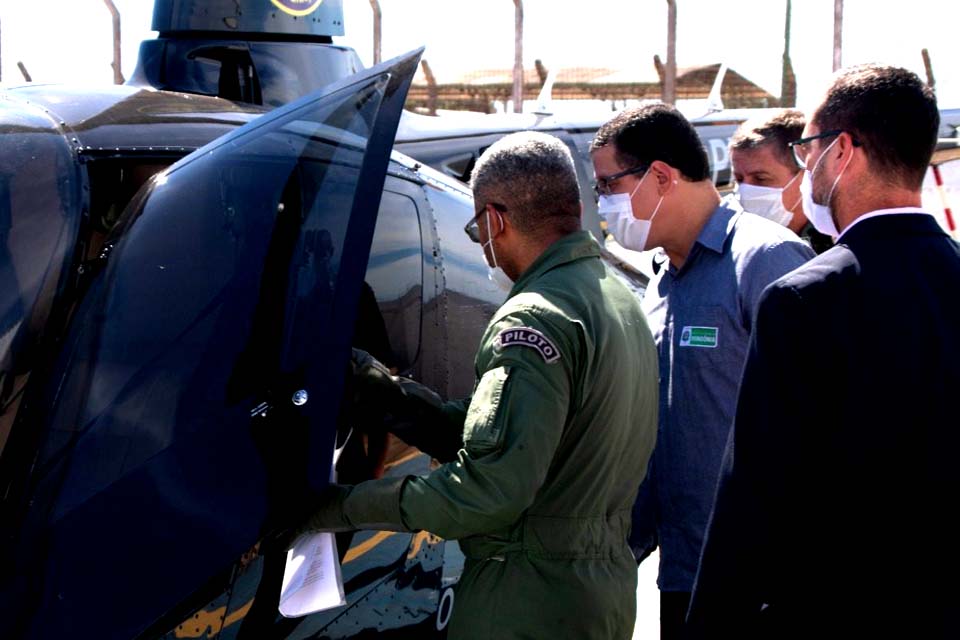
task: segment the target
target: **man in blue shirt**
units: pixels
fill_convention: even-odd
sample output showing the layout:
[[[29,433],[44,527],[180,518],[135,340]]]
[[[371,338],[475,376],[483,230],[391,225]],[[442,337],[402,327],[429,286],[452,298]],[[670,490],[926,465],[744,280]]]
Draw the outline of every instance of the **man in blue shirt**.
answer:
[[[815,253],[791,231],[769,220],[744,212],[735,199],[722,200],[711,180],[706,153],[693,126],[673,107],[657,104],[624,111],[600,128],[591,147],[601,212],[615,238],[623,246],[638,251],[661,247],[666,256],[655,262],[656,277],[650,282],[642,304],[658,349],[660,376],[658,441],[635,507],[631,545],[639,561],[660,546],[661,638],[680,637],[698,563],[704,531],[711,510],[722,455],[734,412],[738,385],[760,292],[770,283],[808,261]]]

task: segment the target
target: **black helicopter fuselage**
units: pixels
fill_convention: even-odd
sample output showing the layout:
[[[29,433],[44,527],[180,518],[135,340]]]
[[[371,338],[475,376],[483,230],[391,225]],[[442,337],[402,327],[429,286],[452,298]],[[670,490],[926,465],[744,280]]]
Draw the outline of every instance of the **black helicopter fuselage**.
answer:
[[[322,363],[353,345],[367,349],[396,369],[452,397],[468,394],[473,382],[472,352],[487,318],[504,295],[488,281],[481,251],[461,231],[474,212],[469,192],[455,181],[389,151],[393,138],[366,143],[384,158],[382,187],[350,174],[356,163],[336,160],[345,143],[318,160],[302,150],[285,157],[289,144],[319,145],[326,134],[306,131],[299,120],[239,150],[235,141],[174,167],[192,152],[245,125],[256,128],[265,108],[221,99],[123,86],[96,91],[31,85],[6,91],[0,104],[0,240],[0,382],[4,637],[44,637],[70,629],[84,637],[164,636],[198,622],[196,637],[223,637],[310,628],[327,637],[352,637],[366,629],[403,634],[420,624],[436,632],[442,590],[457,574],[443,568],[445,542],[428,535],[361,533],[341,548],[348,607],[296,621],[282,621],[269,601],[279,595],[278,556],[259,553],[257,541],[283,527],[309,504],[304,443],[325,438],[327,452],[357,417],[341,416],[338,394],[309,389],[316,418],[293,415],[288,396],[302,381],[307,362],[287,366],[291,350],[310,352]],[[339,470],[343,478],[426,471],[430,460],[393,442],[379,459],[359,438]],[[306,328],[290,318],[333,305],[341,315],[344,301],[337,297],[348,266],[359,275],[349,326]],[[351,250],[351,203],[369,190],[374,205],[369,249]],[[226,432],[206,426],[214,413],[237,422]],[[224,165],[198,173],[197,166],[218,153]],[[307,211],[335,222],[310,227]],[[203,530],[212,527],[217,543],[213,548]],[[396,609],[387,616],[372,601]],[[328,372],[342,380],[342,364]]]

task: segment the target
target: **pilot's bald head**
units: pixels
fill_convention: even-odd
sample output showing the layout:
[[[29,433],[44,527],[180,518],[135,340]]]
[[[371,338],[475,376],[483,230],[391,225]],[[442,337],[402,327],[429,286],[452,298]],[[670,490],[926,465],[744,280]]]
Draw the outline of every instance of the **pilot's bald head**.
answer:
[[[542,230],[553,232],[569,233],[580,229],[580,195],[576,172],[570,151],[564,143],[553,136],[536,132],[519,132],[504,137],[488,148],[480,157],[472,174],[471,185],[476,203],[480,205],[495,202],[502,203],[512,215],[511,220],[522,233],[537,233]]]

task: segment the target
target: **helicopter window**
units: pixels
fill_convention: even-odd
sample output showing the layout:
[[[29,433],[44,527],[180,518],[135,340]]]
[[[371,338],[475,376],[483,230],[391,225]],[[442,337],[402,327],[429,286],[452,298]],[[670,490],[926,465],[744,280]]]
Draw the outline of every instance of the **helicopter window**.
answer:
[[[217,67],[217,96],[225,99],[255,104],[263,104],[262,93],[260,83],[254,63],[249,50],[243,47],[229,46],[219,46],[215,47],[203,47],[190,52],[188,58],[197,60]]]
[[[596,134],[596,130],[580,131],[570,133],[577,151],[574,155],[574,160],[590,179],[591,185],[594,173],[590,152],[590,147]]]
[[[210,40],[165,39],[146,40],[142,45],[140,60],[145,82],[168,90],[222,97],[232,100],[275,107],[290,103],[316,89],[353,74],[364,67],[354,52],[334,47],[319,46],[295,47],[296,55],[292,56],[294,49],[286,42],[251,42],[210,47]]]
[[[416,359],[419,347],[422,298],[422,266],[420,224],[417,207],[411,198],[385,189],[382,197],[359,310],[354,345],[371,353],[389,367],[401,371],[409,369]]]
[[[347,234],[372,122],[376,114],[378,85],[354,94],[334,94],[319,105],[305,107],[247,130],[153,178],[136,196],[107,239],[105,268],[77,313],[76,351],[91,367],[70,369],[58,391],[60,408],[48,420],[50,433],[67,435],[48,439],[39,460],[54,463],[65,448],[78,447],[72,456],[99,455],[97,448],[137,444],[123,454],[65,480],[57,509],[69,509],[166,448],[175,436],[199,428],[196,421],[209,425],[234,424],[260,402],[271,402],[288,375],[320,367],[344,336],[323,330],[339,321],[339,286]],[[313,387],[308,410],[323,412],[322,390]]]
[[[444,172],[453,177],[465,183],[469,181],[471,174],[476,163],[477,155],[472,152],[453,157],[444,161]]]
[[[445,174],[465,183],[469,181],[478,157],[492,144],[505,135],[500,133],[482,135],[467,135],[425,140],[400,140],[395,146],[396,150],[438,170]]]
[[[137,158],[113,158],[93,161],[87,164],[90,190],[89,232],[90,236],[86,240],[86,253],[84,258],[88,260],[96,257],[99,253],[106,235],[111,231],[127,205],[142,186],[149,178],[168,167],[171,162],[161,163],[156,161]]]
[[[0,145],[5,149],[0,158],[0,450],[2,450],[28,376],[36,360],[35,353],[43,334],[56,295],[66,273],[79,216],[79,175],[66,142],[57,132],[47,129],[44,121],[25,112],[0,109]]]

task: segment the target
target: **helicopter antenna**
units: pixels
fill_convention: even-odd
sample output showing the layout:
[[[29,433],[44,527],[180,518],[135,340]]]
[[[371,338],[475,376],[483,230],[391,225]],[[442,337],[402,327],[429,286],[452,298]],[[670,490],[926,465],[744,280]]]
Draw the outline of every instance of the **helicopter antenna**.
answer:
[[[712,87],[707,99],[707,109],[708,113],[723,111],[724,107],[721,94],[721,90],[725,74],[727,71],[727,65],[724,61],[720,66]]]
[[[556,73],[555,69],[551,69],[548,73],[543,85],[537,98],[537,105],[534,114],[548,116],[554,114],[552,103],[552,89],[556,79]]]
[[[17,65],[20,71],[24,78],[28,82],[32,82],[32,78],[27,69],[22,61],[17,61]]]

